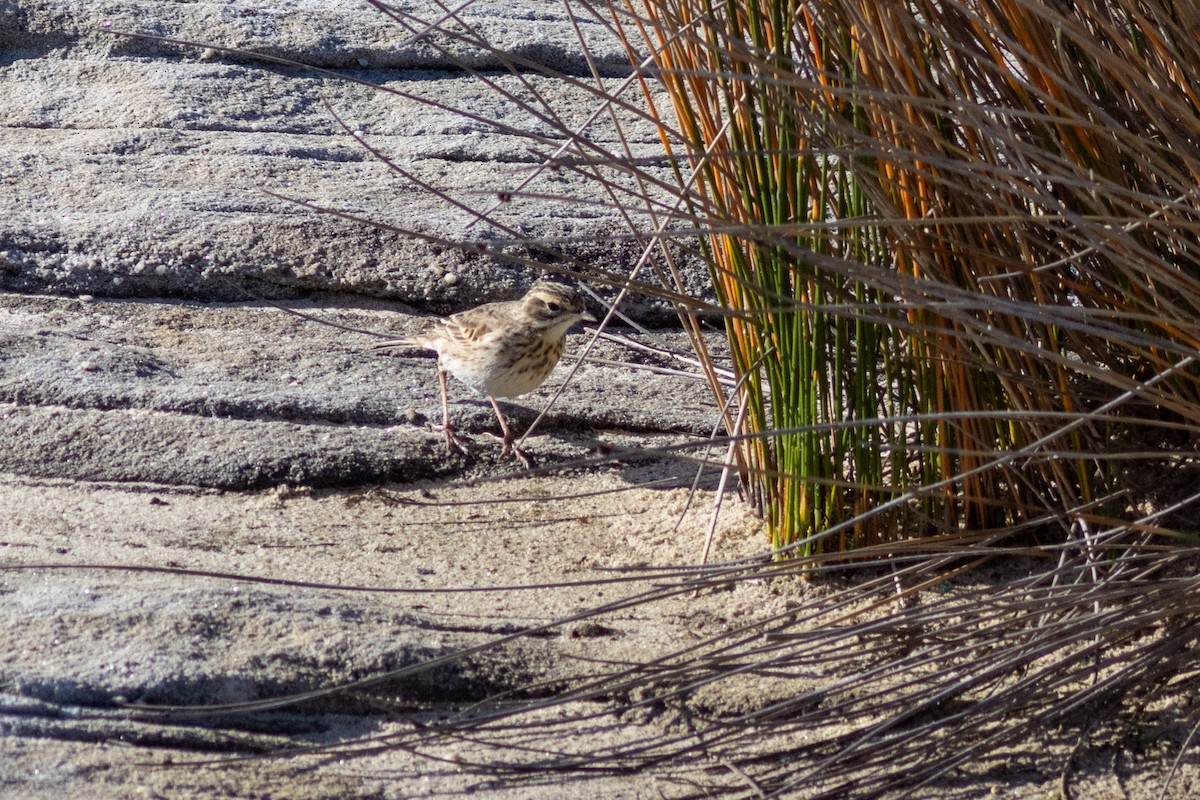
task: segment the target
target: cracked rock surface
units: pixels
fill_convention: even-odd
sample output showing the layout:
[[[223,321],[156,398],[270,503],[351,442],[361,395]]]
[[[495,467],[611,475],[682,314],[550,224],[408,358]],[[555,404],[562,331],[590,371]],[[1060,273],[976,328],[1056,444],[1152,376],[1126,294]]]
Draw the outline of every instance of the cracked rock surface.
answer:
[[[580,84],[537,74],[534,65],[573,76],[588,75],[576,37],[585,35],[602,71],[628,72],[626,56],[594,22],[569,20],[554,5],[536,2],[475,2],[462,13],[460,28],[488,38],[495,52],[460,39],[444,40],[443,54],[359,0],[328,2],[109,3],[102,0],[7,0],[0,21],[0,109],[5,127],[0,156],[0,287],[16,290],[135,296],[245,299],[226,278],[254,275],[258,290],[283,295],[296,289],[329,289],[390,298],[446,312],[517,293],[531,280],[527,267],[436,243],[494,237],[555,237],[557,261],[625,275],[639,251],[611,237],[626,229],[599,189],[565,171],[530,173],[555,138],[528,106],[536,100],[557,110],[563,124],[585,132],[596,156],[628,144],[637,156],[653,156],[660,144],[646,123],[626,119],[623,139],[591,113],[600,105]],[[124,34],[148,34],[216,45],[219,50],[149,41]],[[668,308],[632,301],[626,310],[669,322]],[[527,70],[519,79],[500,70],[498,53],[523,60]],[[500,227],[490,233],[457,203],[490,212]],[[320,67],[325,72],[258,60],[235,49]],[[405,6],[422,20],[442,16],[437,3]],[[372,222],[374,226],[310,210],[294,200]],[[432,185],[456,201],[440,199],[421,185]],[[553,202],[533,197],[573,197],[575,202]]]

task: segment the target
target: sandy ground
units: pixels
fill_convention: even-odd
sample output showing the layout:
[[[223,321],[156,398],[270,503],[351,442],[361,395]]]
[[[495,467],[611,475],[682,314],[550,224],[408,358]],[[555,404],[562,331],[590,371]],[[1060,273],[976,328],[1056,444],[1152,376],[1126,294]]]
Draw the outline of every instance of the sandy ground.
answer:
[[[579,776],[551,790],[534,785],[500,791],[494,782],[453,766],[454,759],[487,762],[498,755],[468,742],[441,743],[423,759],[401,749],[349,761],[279,759],[200,769],[185,764],[217,755],[386,734],[483,699],[575,673],[581,658],[643,659],[696,639],[740,614],[785,602],[786,597],[759,589],[649,607],[574,624],[414,676],[295,710],[208,727],[193,720],[128,720],[112,708],[113,701],[182,704],[232,702],[346,682],[500,638],[520,628],[543,625],[623,596],[631,586],[590,584],[596,568],[692,561],[703,544],[706,494],[687,512],[687,489],[640,488],[645,471],[609,469],[483,484],[399,486],[366,494],[345,491],[221,493],[9,478],[4,487],[21,517],[2,537],[6,562],[169,566],[208,574],[33,570],[5,573],[3,602],[13,648],[5,658],[4,787],[20,796],[276,796],[297,797],[454,795],[488,783],[496,796],[652,796],[658,776],[592,779]],[[654,733],[658,728],[603,715],[593,723],[549,732],[540,745],[587,750]],[[735,511],[722,526],[715,552],[724,555],[759,547],[754,521]],[[327,584],[325,588],[237,582],[214,572]],[[553,494],[579,494],[581,489],[602,494],[554,501]],[[373,588],[372,592],[337,590],[333,585]]]

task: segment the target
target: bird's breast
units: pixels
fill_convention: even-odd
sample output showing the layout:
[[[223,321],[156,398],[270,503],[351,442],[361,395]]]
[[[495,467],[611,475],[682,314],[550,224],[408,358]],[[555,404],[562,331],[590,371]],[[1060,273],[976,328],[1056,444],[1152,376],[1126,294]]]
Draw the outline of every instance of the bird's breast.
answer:
[[[440,354],[440,366],[461,382],[480,394],[492,397],[516,397],[532,391],[540,386],[552,372],[563,352],[566,338],[531,337],[522,341],[498,342],[496,347],[459,354],[443,350]]]

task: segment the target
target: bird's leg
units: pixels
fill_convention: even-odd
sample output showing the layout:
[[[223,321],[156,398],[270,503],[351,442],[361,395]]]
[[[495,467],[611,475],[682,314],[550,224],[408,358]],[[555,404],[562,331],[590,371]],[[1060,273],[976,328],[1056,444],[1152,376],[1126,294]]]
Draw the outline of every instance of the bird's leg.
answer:
[[[456,452],[465,456],[469,455],[466,449],[454,432],[450,423],[448,399],[447,371],[439,369],[438,371],[443,421],[441,429],[445,436],[448,449],[452,454]]]
[[[530,455],[514,445],[515,440],[510,428],[496,400],[489,396],[489,400],[495,412],[503,434],[501,438],[502,444],[501,458],[511,454],[527,468],[533,468],[536,464]]]

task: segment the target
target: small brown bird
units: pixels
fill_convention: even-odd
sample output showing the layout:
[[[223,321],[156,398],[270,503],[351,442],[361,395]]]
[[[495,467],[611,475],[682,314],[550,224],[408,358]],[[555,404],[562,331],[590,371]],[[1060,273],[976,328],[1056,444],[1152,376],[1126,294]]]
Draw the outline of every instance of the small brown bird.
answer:
[[[550,375],[563,353],[567,330],[580,320],[595,321],[586,311],[578,293],[570,287],[551,281],[539,281],[520,300],[489,303],[440,320],[423,333],[375,344],[376,349],[405,347],[437,351],[443,420],[442,427],[450,450],[466,454],[450,423],[446,375],[450,374],[477,393],[486,396],[496,413],[502,433],[502,457],[511,453],[528,466],[532,463],[528,456],[514,446],[514,438],[495,397],[514,397],[533,391]]]

